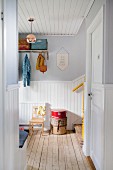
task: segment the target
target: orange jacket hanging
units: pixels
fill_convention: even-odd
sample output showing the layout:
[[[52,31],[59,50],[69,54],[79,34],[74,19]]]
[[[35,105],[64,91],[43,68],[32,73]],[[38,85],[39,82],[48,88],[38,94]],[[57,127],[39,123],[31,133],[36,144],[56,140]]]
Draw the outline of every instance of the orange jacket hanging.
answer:
[[[36,70],[40,70],[40,66],[43,66],[44,64],[44,62],[45,58],[41,55],[43,54],[39,54],[38,58],[37,59],[36,66]]]

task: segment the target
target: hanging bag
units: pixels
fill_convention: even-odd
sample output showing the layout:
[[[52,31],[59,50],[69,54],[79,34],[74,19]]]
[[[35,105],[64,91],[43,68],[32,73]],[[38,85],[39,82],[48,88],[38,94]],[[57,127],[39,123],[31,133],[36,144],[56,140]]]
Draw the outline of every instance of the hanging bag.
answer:
[[[40,63],[42,55],[40,53],[37,59],[36,66],[36,70],[40,70]]]
[[[44,72],[43,73],[47,71],[47,65],[44,65],[40,67],[40,72]]]
[[[45,66],[44,60],[46,62],[45,58],[42,56],[40,68],[40,72],[44,72],[43,73],[47,71],[47,63]]]

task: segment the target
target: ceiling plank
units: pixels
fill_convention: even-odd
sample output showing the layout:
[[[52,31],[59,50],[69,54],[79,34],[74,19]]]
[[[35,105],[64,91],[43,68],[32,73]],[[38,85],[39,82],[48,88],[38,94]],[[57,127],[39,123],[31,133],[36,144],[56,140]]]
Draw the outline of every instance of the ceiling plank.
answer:
[[[42,0],[42,8],[45,20],[46,28],[46,33],[44,34],[47,34],[51,32],[50,19],[48,5],[48,0]]]
[[[64,17],[63,21],[62,34],[66,34],[66,31],[69,24],[70,18],[69,19],[70,12],[72,5],[72,0],[70,1],[66,0],[65,3]]]
[[[35,16],[32,8],[30,2],[30,0],[23,0],[24,4],[25,4],[25,8],[27,15],[29,18],[28,19],[31,18],[35,18]],[[36,19],[33,23],[33,29],[32,27],[33,32],[36,32],[37,33],[36,23]],[[27,20],[27,18],[26,17],[26,22],[29,22]]]
[[[31,6],[32,16],[34,16],[34,24],[33,22],[35,29],[36,27],[36,32],[39,33],[41,33],[41,27],[37,13],[35,2],[34,0],[29,0],[30,6]]]
[[[20,21],[21,25],[25,28],[26,32],[30,32],[30,28],[28,22],[26,24],[26,15],[25,17],[26,13],[23,9],[22,7],[24,7],[24,3],[23,5],[21,1],[19,4],[18,2],[18,9],[19,13],[18,14],[18,18]]]
[[[59,17],[58,15],[59,20],[58,25],[59,23],[58,28],[58,33],[61,34],[62,32],[63,23],[63,19],[64,15],[63,17],[64,12],[64,8],[65,0],[60,1],[62,0],[60,0],[59,5]]]
[[[88,14],[95,0],[86,0],[84,4],[84,9],[81,10],[81,14],[80,14],[82,18],[80,22],[79,20],[78,28],[77,26],[74,32],[73,33],[73,34],[77,34],[84,20]]]
[[[18,20],[19,30],[20,34],[22,32],[29,33],[30,31],[30,24],[28,21],[29,18],[32,17],[36,20],[33,23],[33,33],[37,33],[43,35],[76,35],[78,32],[84,20],[91,8],[94,2],[94,0],[18,0],[18,14],[19,18]]]
[[[40,15],[40,20],[42,25],[42,29],[44,34],[47,34],[47,23],[46,22],[48,21],[46,21],[44,12],[42,0],[37,0],[39,1],[36,0],[37,6],[38,11]]]
[[[78,1],[75,13],[73,19],[73,20],[71,24],[70,33],[73,34],[74,27],[77,26],[79,19],[80,21],[79,16],[80,12],[83,5],[83,2],[86,0],[78,0]]]
[[[54,9],[53,11],[54,0],[50,0],[48,1],[49,11],[49,15],[51,28],[51,35],[54,35]]]
[[[59,33],[58,28],[59,30],[58,26],[59,28],[59,3],[60,5],[59,0],[55,1],[57,0],[53,0],[54,4],[54,8],[53,6],[54,12],[54,24],[55,22],[54,27],[54,34],[58,34]]]

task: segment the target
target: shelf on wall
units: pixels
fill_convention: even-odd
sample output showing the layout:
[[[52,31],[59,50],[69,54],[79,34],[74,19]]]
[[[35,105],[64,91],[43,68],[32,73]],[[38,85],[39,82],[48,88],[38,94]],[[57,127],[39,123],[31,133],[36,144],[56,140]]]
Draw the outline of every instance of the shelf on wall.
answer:
[[[47,61],[49,59],[48,50],[19,50],[19,53],[47,53]]]
[[[43,53],[47,53],[49,51],[47,50],[19,50],[19,52],[30,52]]]

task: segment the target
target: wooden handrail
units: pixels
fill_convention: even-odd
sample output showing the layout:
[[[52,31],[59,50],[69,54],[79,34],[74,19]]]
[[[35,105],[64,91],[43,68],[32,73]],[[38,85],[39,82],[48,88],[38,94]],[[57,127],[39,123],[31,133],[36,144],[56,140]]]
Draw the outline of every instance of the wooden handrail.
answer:
[[[81,87],[83,86],[82,100],[82,138],[84,141],[84,82],[80,84],[73,89],[73,92],[77,90]]]
[[[73,89],[73,92],[77,90],[85,84],[83,83],[80,84]]]

